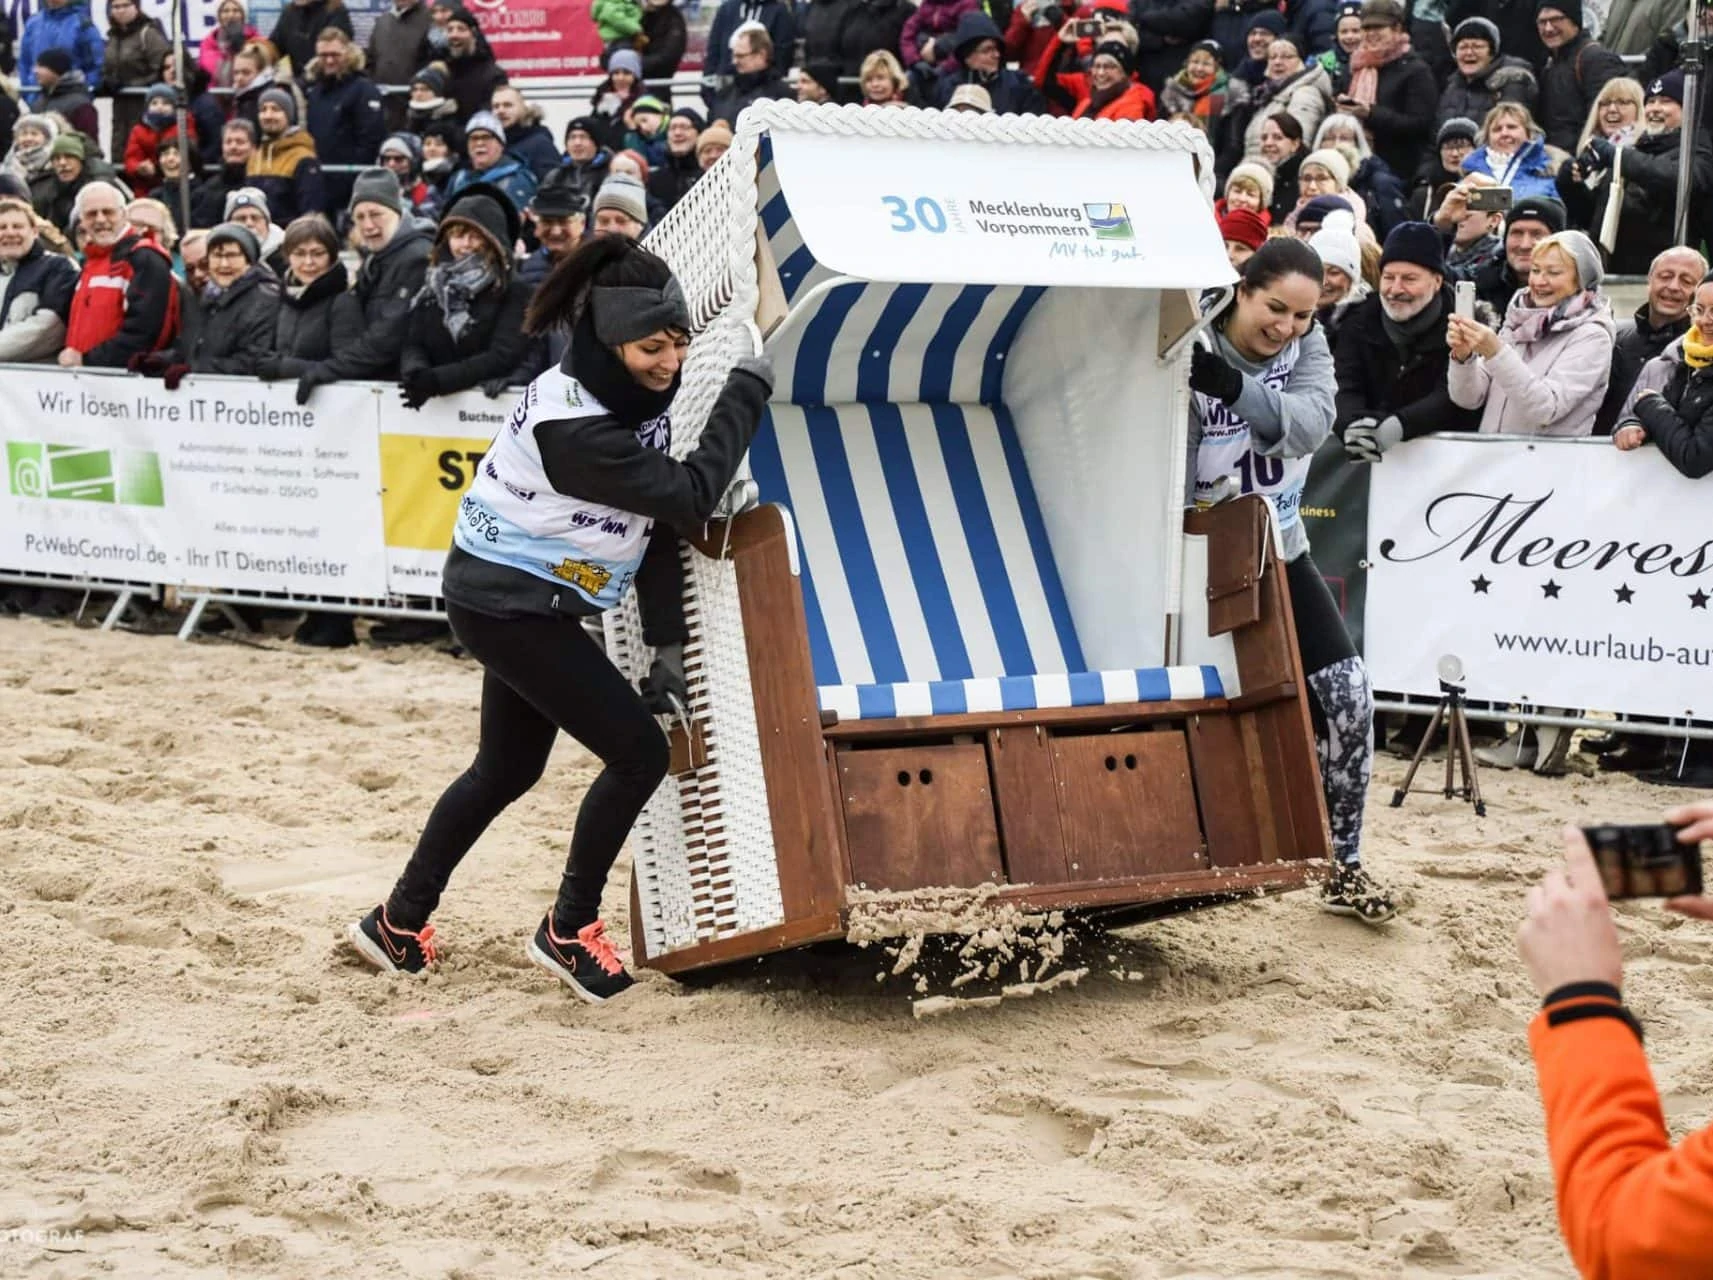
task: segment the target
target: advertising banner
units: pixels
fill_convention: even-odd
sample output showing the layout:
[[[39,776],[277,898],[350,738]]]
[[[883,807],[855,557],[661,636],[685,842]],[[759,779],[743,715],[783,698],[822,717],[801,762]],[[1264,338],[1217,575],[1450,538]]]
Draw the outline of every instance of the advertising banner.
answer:
[[[1371,469],[1365,653],[1375,687],[1437,697],[1436,663],[1454,655],[1465,669],[1471,698],[1671,717],[1713,718],[1713,524],[1706,483],[1684,478],[1652,448],[1619,454],[1608,440],[1546,441],[1452,435],[1407,442]]]
[[[1334,435],[1315,453],[1300,507],[1305,532],[1309,537],[1313,558],[1338,604],[1346,626],[1359,651],[1363,648],[1363,630],[1367,584],[1366,558],[1369,487],[1373,467],[1352,462],[1345,453],[1342,441]]]
[[[166,392],[160,381],[12,365],[0,377],[0,435],[5,451],[4,517],[0,519],[0,564],[24,572],[70,573],[231,590],[338,596],[380,596],[386,584],[381,535],[380,471],[375,442],[375,388],[333,385],[319,390],[311,406],[297,406],[292,383],[264,384],[245,379],[187,378],[176,392]]]
[[[515,400],[510,395],[492,401],[476,391],[431,400],[417,413],[387,407],[381,413],[380,450],[388,588],[397,595],[438,597],[441,578],[458,506],[494,436],[505,422]]]
[[[878,281],[973,284],[1059,284],[1125,288],[1201,288],[1234,281],[1212,210],[1199,190],[1188,154],[1127,151],[1094,157],[1073,146],[1009,145],[997,164],[991,148],[881,138],[837,137],[775,129],[770,135],[781,188],[791,191],[791,211],[805,243],[819,262],[836,272]]]

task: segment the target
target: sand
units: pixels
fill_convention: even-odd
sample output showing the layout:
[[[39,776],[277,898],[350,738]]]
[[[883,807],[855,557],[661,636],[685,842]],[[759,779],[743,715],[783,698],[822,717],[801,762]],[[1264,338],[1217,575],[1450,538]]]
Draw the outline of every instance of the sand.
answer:
[[[429,979],[372,975],[341,949],[342,926],[384,894],[433,798],[471,753],[479,679],[472,665],[432,651],[323,653],[77,630],[63,624],[0,622],[0,1009],[0,1275],[10,1276],[817,1277],[1213,1277],[1566,1276],[1523,1030],[1534,1003],[1511,941],[1525,890],[1553,857],[1562,820],[1649,820],[1672,795],[1628,780],[1487,776],[1490,817],[1431,795],[1384,807],[1402,765],[1386,760],[1375,786],[1370,863],[1412,899],[1405,915],[1380,932],[1320,914],[1308,894],[1244,903],[1128,931],[1065,958],[1087,974],[1034,996],[915,1017],[917,993],[878,950],[821,975],[789,970],[699,990],[648,973],[622,1002],[590,1010],[524,963],[521,947],[551,895],[589,759],[563,742],[541,787],[501,820],[458,875],[438,920],[448,959]],[[1675,1133],[1708,1122],[1713,1081],[1713,932],[1632,904],[1619,909],[1630,979]],[[622,935],[628,868],[620,861],[607,916]]]

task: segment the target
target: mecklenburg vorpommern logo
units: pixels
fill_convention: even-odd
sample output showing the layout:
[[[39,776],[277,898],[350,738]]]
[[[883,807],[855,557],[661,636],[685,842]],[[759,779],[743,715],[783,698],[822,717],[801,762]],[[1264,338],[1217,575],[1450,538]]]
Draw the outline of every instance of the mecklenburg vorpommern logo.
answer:
[[[1123,203],[1085,203],[1083,208],[1097,240],[1134,240],[1134,230]]]

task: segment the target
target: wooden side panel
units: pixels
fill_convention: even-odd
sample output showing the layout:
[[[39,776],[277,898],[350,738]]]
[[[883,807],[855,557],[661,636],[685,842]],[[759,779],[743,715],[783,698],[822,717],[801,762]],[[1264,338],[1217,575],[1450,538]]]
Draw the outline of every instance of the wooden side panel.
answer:
[[[988,754],[1007,876],[1012,884],[1056,885],[1070,879],[1060,823],[1051,749],[1046,733],[1038,727],[1021,726],[1014,729],[994,729],[987,734]]]
[[[854,882],[874,890],[906,890],[933,887],[971,887],[1003,880],[998,831],[984,745],[948,745],[841,750],[838,759],[846,837]]]
[[[1071,882],[1202,871],[1203,845],[1184,734],[1171,730],[1158,732],[1124,733],[1057,738],[1052,741],[1059,807]]]
[[[1251,767],[1242,724],[1238,718],[1224,713],[1193,717],[1189,722],[1187,736],[1199,806],[1211,865],[1220,867],[1246,865],[1275,861],[1279,855],[1277,833],[1269,814],[1266,784],[1256,785],[1259,776]]]
[[[824,765],[819,712],[800,584],[791,571],[790,528],[778,507],[764,506],[734,519],[729,553],[734,557],[764,776],[786,922],[842,909],[844,881],[832,790]]]

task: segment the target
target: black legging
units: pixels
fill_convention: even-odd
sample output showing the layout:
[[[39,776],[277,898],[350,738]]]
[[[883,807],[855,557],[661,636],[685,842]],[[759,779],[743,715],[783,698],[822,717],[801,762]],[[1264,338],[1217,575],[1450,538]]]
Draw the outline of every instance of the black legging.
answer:
[[[473,764],[444,791],[387,903],[387,917],[398,927],[417,930],[428,920],[458,863],[502,810],[530,790],[542,774],[557,733],[562,730],[598,756],[606,767],[584,794],[554,910],[554,929],[564,937],[597,919],[608,873],[636,818],[665,775],[669,764],[669,742],[635,691],[575,618],[497,618],[448,603],[447,614],[456,638],[484,667],[479,747]]]

